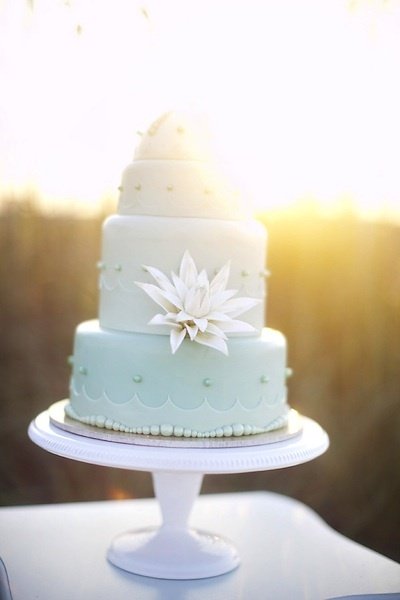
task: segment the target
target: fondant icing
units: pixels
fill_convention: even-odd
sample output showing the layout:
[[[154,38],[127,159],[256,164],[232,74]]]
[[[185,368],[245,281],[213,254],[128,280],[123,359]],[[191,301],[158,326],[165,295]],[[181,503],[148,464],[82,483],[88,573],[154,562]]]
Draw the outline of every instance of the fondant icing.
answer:
[[[103,229],[101,258],[98,263],[100,296],[99,319],[83,323],[76,329],[70,389],[70,402],[65,409],[69,416],[92,426],[139,434],[185,437],[214,437],[251,435],[283,427],[289,411],[286,396],[286,341],[281,333],[265,327],[266,267],[267,236],[264,226],[250,218],[247,203],[212,160],[211,145],[202,124],[180,113],[168,113],[159,117],[142,136],[133,162],[123,173],[117,214],[106,219]]]

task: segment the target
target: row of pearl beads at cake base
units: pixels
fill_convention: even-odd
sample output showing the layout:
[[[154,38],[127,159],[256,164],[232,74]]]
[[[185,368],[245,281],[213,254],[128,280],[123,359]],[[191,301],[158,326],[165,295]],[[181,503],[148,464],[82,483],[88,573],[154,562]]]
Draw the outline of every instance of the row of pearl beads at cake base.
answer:
[[[103,415],[78,416],[69,403],[67,404],[65,410],[67,416],[82,423],[100,428],[127,433],[167,437],[204,438],[240,437],[265,433],[278,429],[285,426],[287,422],[287,412],[264,427],[249,425],[238,424],[226,425],[209,431],[203,432],[170,424],[153,425],[149,425],[134,427],[128,427]]]

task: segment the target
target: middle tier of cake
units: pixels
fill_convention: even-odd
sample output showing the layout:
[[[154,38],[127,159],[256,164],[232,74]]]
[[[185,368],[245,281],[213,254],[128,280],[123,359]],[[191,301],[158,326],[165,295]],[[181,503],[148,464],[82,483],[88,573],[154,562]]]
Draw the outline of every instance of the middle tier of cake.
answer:
[[[277,429],[285,424],[288,408],[286,401],[286,340],[280,332],[264,327],[261,336],[230,338],[228,357],[210,348],[185,340],[176,356],[170,353],[168,336],[121,332],[100,328],[98,321],[92,320],[81,324],[76,330],[70,391],[70,403],[66,409],[68,415],[83,422],[105,428],[136,433],[192,437],[246,435]]]
[[[196,218],[185,218],[113,215],[106,220],[103,227],[102,258],[100,264],[100,296],[99,319],[101,327],[139,333],[168,334],[166,327],[148,323],[160,309],[136,283],[155,283],[145,267],[154,267],[170,278],[172,271],[179,273],[180,264],[186,251],[190,253],[199,272],[204,269],[210,281],[223,266],[229,263],[230,273],[227,288],[236,290],[239,297],[243,296],[258,299],[258,304],[239,317],[254,328],[254,335],[259,335],[265,322],[265,286],[266,230],[258,221],[248,221]]]

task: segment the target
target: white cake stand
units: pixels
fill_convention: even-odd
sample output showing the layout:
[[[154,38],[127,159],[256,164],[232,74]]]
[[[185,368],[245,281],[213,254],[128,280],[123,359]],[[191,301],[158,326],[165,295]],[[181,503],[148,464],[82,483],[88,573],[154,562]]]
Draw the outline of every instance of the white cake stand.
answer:
[[[77,434],[54,425],[57,419],[51,418],[53,407],[37,416],[30,425],[28,433],[32,441],[49,452],[71,459],[99,465],[134,470],[148,471],[152,472],[155,495],[160,505],[163,521],[161,527],[124,533],[113,540],[107,555],[111,563],[128,572],[151,577],[169,579],[195,579],[212,577],[231,571],[239,565],[240,559],[235,548],[230,541],[211,533],[193,530],[188,527],[188,520],[194,501],[199,493],[204,474],[222,474],[270,470],[297,465],[314,459],[327,450],[329,442],[326,432],[314,421],[305,417],[300,417],[302,426],[280,441],[278,433],[266,434],[265,439],[253,435],[249,443],[245,439],[213,441],[192,440],[196,443],[190,447],[190,440],[157,439],[147,446],[141,437],[140,444],[87,437],[87,432]],[[96,428],[90,428],[89,432],[96,432]],[[110,437],[119,435],[107,432]]]

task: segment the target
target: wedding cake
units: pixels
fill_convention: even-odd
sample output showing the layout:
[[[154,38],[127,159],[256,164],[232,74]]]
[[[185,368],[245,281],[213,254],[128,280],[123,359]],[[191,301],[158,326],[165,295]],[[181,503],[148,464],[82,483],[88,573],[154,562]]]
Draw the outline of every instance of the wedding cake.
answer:
[[[201,121],[189,118],[185,113],[171,112],[162,116],[142,135],[133,161],[123,173],[117,214],[104,221],[101,259],[98,264],[100,293],[99,319],[81,323],[75,333],[69,401],[65,408],[67,416],[85,424],[133,434],[184,437],[225,437],[257,434],[280,428],[286,424],[288,409],[286,398],[286,341],[280,332],[264,327],[266,286],[266,231],[260,223],[252,219],[244,201],[211,157],[208,137]]]

